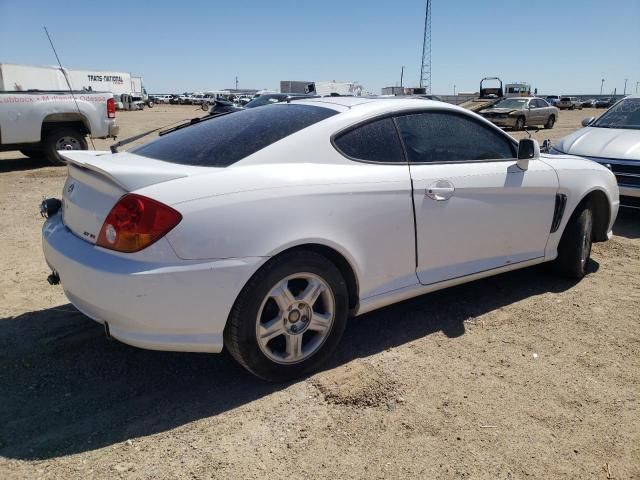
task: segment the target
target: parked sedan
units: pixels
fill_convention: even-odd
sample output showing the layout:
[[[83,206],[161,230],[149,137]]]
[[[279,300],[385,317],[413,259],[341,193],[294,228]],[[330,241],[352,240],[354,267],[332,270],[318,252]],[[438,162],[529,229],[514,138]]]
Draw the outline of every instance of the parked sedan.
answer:
[[[595,104],[596,108],[608,108],[612,106],[615,102],[615,98],[605,98],[601,99],[597,99]]]
[[[523,98],[507,98],[480,112],[482,116],[496,125],[504,127],[511,127],[515,130],[521,130],[528,125],[544,125],[545,128],[552,129],[558,117],[559,109],[548,104],[545,100],[535,97],[525,97]]]
[[[561,154],[572,154],[584,156],[604,165],[614,173],[618,182],[622,206],[640,209],[640,96],[631,96],[624,99],[608,110],[599,119],[589,118],[583,121],[583,128],[562,139],[551,149],[550,153]]]
[[[607,240],[618,210],[618,189],[610,170],[578,157],[542,157],[534,139],[517,141],[479,116],[459,107],[429,100],[332,97],[278,103],[203,120],[124,153],[61,151],[69,164],[62,202],[44,201],[43,246],[52,284],[60,280],[68,298],[79,310],[102,324],[111,336],[132,345],[151,349],[219,353],[224,347],[241,365],[266,380],[286,380],[316,369],[336,349],[350,315],[358,315],[435,290],[543,262],[552,262],[557,272],[578,279],[585,276],[592,243]]]
[[[584,108],[595,108],[596,106],[596,100],[594,99],[588,99],[586,100],[582,100],[581,102],[581,106]]]
[[[580,100],[576,97],[570,97],[562,96],[558,102],[555,106],[560,109],[564,109],[575,110],[576,108],[582,110],[582,104]]]

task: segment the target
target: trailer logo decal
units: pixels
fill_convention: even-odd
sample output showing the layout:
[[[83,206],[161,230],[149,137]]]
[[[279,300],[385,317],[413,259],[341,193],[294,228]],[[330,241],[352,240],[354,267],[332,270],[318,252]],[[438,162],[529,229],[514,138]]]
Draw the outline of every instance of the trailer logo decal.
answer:
[[[115,84],[124,84],[122,77],[117,75],[100,75],[88,74],[87,77],[90,82],[111,82]]]

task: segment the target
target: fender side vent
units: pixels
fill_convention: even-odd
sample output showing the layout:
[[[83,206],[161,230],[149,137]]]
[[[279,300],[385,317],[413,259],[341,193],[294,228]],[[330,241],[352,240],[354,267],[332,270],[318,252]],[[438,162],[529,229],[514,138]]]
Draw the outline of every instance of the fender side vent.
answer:
[[[557,231],[560,225],[564,212],[566,204],[567,197],[563,194],[556,194],[556,198],[554,212],[553,220],[551,228],[550,233],[553,233]]]

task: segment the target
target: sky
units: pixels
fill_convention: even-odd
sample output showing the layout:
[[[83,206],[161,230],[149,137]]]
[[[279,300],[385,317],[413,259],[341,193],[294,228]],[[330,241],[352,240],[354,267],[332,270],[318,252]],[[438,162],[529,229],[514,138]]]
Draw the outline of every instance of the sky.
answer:
[[[379,93],[381,87],[399,85],[401,68],[405,67],[404,86],[415,86],[419,84],[425,0],[387,1],[322,0],[317,2],[226,0],[141,1],[0,0],[0,62],[42,65],[57,63],[42,28],[47,25],[63,65],[68,68],[122,71],[143,76],[148,93],[171,93],[233,88],[237,75],[240,88],[279,89],[279,80],[332,81],[358,81],[368,92]],[[527,81],[542,94],[599,94],[601,82],[605,78],[603,93],[622,92],[627,77],[627,93],[634,93],[640,78],[640,0],[545,0],[525,2],[513,0],[432,0],[432,93],[442,94],[477,91],[481,77],[498,75],[504,82]]]

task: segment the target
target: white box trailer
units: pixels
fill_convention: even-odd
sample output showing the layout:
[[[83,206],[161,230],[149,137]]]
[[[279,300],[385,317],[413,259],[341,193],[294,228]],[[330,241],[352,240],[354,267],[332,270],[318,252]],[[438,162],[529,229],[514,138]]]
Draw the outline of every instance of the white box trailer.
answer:
[[[63,72],[58,66],[41,66],[0,63],[0,91],[57,90],[68,90],[68,85]],[[109,92],[115,95],[121,95],[125,94],[146,99],[146,93],[144,89],[142,77],[133,77],[130,73],[122,72],[95,70],[82,70],[64,69],[73,90],[90,90],[100,92]]]

